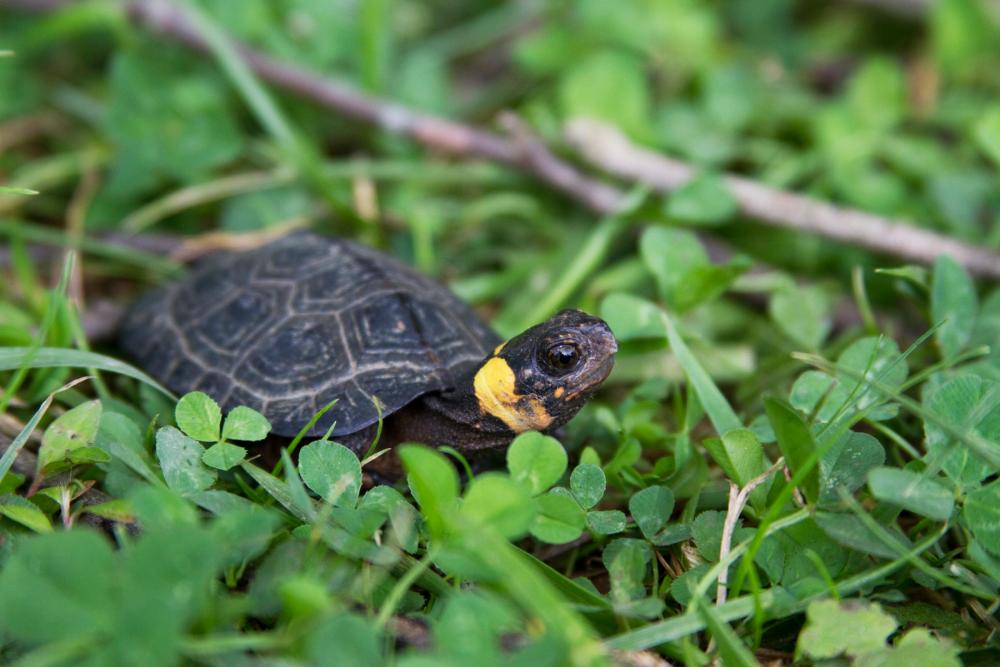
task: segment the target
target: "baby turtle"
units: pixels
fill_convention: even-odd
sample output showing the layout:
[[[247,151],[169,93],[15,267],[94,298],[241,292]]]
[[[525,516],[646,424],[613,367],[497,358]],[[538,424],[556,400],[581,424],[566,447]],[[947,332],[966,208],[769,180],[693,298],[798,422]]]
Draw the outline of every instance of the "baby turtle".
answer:
[[[348,241],[300,231],[251,251],[210,256],[182,280],[145,294],[128,312],[122,331],[121,345],[154,377],[175,392],[204,391],[228,410],[238,405],[251,406],[269,418],[275,435],[293,437],[326,404],[338,400],[308,431],[310,436],[324,435],[332,425],[334,438],[360,453],[371,443],[378,418],[377,398],[384,418],[381,442],[385,447],[409,441],[452,446],[469,455],[507,445],[516,434],[528,430],[552,431],[569,420],[610,373],[618,344],[604,321],[576,310],[565,310],[504,343],[473,311],[446,288],[382,253]]]

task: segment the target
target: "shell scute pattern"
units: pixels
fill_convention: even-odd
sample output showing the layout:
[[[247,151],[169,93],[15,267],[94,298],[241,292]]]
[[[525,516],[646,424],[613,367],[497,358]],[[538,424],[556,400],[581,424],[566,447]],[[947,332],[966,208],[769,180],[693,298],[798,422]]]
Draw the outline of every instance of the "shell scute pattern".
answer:
[[[234,371],[236,379],[246,386],[258,388],[267,396],[288,396],[321,390],[331,377],[349,377],[351,369],[349,357],[343,349],[343,338],[335,317],[326,317],[315,315],[297,315],[285,319],[263,336],[251,340],[252,346]]]
[[[336,420],[335,435],[356,432],[378,419],[371,396],[378,396],[387,415],[420,395],[454,386],[455,377],[472,369],[500,340],[468,307],[444,287],[391,258],[362,246],[309,233],[296,233],[253,251],[214,257],[202,263],[187,279],[144,296],[128,314],[121,344],[153,375],[176,392],[207,391],[227,410],[242,404],[262,411],[271,420],[275,434],[292,436],[322,407],[336,398],[339,402],[310,431],[320,435]]]
[[[196,271],[192,277],[191,281],[173,295],[169,303],[171,317],[187,322],[198,322],[220,303],[232,297],[238,286],[238,276],[234,275],[233,257],[227,257],[225,263],[226,271]]]
[[[201,325],[192,331],[192,340],[195,346],[203,350],[205,354],[218,354],[227,360],[212,363],[224,364],[233,356],[239,354],[246,340],[251,340],[269,327],[275,324],[276,315],[280,315],[283,310],[282,289],[262,289],[252,286],[247,286],[207,313],[200,321]],[[181,317],[175,312],[175,319]]]
[[[253,279],[260,282],[279,281],[292,282],[302,282],[303,277],[322,270],[336,260],[339,251],[330,248],[328,243],[323,242],[312,245],[298,244],[283,244],[280,240],[272,251],[248,263]]]

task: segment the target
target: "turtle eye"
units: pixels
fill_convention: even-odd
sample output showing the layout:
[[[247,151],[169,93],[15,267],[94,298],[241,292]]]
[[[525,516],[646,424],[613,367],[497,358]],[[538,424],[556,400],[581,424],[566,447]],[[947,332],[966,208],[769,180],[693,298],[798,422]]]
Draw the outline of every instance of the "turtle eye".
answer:
[[[559,374],[564,374],[569,372],[577,366],[581,358],[580,348],[576,344],[563,342],[551,346],[545,351],[544,360],[549,368]]]

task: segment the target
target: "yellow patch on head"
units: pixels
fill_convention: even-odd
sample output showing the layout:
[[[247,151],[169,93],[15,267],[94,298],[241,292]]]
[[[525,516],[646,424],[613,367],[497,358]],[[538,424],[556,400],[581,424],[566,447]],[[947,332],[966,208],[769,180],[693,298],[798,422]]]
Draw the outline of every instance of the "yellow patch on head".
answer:
[[[555,398],[560,398],[565,392],[565,388],[560,386],[555,389],[554,394]]]
[[[505,423],[513,431],[518,433],[530,430],[542,430],[548,427],[553,420],[541,402],[537,398],[519,395],[516,391],[515,374],[504,359],[494,356],[487,361],[476,374],[474,380],[474,390],[481,409]]]

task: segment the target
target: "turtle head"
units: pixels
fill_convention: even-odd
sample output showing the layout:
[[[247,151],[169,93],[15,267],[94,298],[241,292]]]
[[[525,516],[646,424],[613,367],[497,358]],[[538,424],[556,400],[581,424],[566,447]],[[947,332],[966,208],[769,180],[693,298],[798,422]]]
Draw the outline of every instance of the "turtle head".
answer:
[[[499,420],[516,433],[531,430],[550,430],[562,425],[572,418],[610,373],[618,345],[605,321],[577,310],[564,310],[497,347],[478,369],[473,382],[476,398],[482,412]]]

